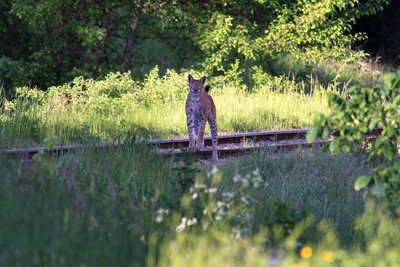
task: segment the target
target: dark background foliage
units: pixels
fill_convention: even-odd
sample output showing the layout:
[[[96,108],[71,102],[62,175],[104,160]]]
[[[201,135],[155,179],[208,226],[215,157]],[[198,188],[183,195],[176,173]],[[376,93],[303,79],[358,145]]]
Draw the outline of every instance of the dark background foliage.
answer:
[[[363,42],[362,47],[365,51],[369,52],[373,57],[379,57],[386,63],[397,65],[400,63],[400,34],[399,30],[400,24],[400,1],[391,1],[388,6],[385,7],[383,11],[373,15],[361,18],[356,24],[353,29],[354,32],[365,32],[368,37],[368,39]]]
[[[245,77],[254,65],[269,71],[268,63],[285,54],[301,55],[314,49],[311,54],[321,58],[325,56],[314,51],[321,51],[339,58],[348,57],[347,46],[357,44],[357,32],[366,32],[369,38],[365,43],[359,42],[366,51],[397,64],[400,41],[396,30],[400,22],[397,15],[399,5],[396,1],[382,0],[372,0],[356,1],[352,0],[326,1],[306,1],[290,0],[280,1],[210,0],[206,1],[166,0],[147,1],[143,0],[130,1],[124,0],[116,2],[81,0],[77,1],[63,0],[12,0],[0,2],[0,83],[8,96],[12,96],[15,87],[26,85],[45,89],[50,86],[64,83],[78,76],[97,78],[114,71],[129,71],[137,79],[141,79],[157,64],[162,74],[166,69],[197,68],[203,69],[209,74],[226,74],[229,69],[238,69]]]

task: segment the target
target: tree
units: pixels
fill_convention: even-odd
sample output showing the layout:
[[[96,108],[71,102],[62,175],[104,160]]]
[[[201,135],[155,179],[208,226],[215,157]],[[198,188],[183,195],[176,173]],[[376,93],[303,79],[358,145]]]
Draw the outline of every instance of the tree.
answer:
[[[337,0],[251,0],[211,0],[203,1],[169,0],[102,1],[96,0],[12,0],[0,2],[0,39],[0,79],[6,89],[28,84],[42,88],[65,82],[81,75],[96,78],[112,71],[129,71],[137,78],[141,78],[157,64],[162,73],[168,68],[202,67],[209,75],[233,73],[250,82],[254,67],[269,72],[269,62],[288,54],[298,57],[317,59],[328,57],[345,58],[352,54],[351,46],[363,36],[351,33],[351,27],[358,18],[380,10],[390,0]]]

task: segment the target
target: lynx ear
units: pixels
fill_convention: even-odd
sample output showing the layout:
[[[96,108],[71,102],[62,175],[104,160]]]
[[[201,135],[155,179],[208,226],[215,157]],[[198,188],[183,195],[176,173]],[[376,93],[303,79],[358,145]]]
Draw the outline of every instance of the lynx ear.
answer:
[[[204,75],[200,80],[203,85],[204,85],[206,78]]]
[[[191,74],[189,74],[188,77],[189,83],[190,83],[194,80]]]

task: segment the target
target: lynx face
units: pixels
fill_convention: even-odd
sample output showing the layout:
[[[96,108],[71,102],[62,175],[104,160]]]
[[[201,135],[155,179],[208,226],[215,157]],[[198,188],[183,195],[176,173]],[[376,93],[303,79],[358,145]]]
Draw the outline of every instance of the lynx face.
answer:
[[[195,94],[199,94],[203,91],[205,80],[207,78],[203,77],[199,80],[195,80],[189,73],[189,83],[190,93]]]

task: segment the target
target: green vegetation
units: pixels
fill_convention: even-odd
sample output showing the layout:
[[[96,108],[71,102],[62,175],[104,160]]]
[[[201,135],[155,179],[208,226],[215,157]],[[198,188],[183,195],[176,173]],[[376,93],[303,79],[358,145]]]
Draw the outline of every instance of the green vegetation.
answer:
[[[375,167],[373,177],[365,176],[360,176],[355,185],[355,189],[359,190],[370,186],[372,195],[380,199],[382,199],[392,213],[397,216],[400,214],[400,164],[398,156],[398,145],[400,141],[400,96],[399,92],[400,82],[400,75],[397,73],[386,74],[383,78],[383,83],[374,87],[365,87],[355,86],[346,91],[342,96],[332,93],[328,93],[329,104],[333,110],[330,116],[318,115],[315,120],[316,125],[309,132],[309,138],[320,137],[324,138],[332,134],[336,129],[340,129],[339,136],[330,143],[330,150],[333,152],[341,151],[350,152],[353,142],[362,142],[365,134],[373,130],[377,127],[381,127],[382,131],[380,136],[375,140],[369,148],[370,152],[369,161],[375,160]]]
[[[0,155],[0,266],[374,266],[398,266],[400,261],[399,205],[400,197],[398,144],[400,140],[399,96],[400,78],[399,73],[383,74],[394,69],[381,66],[357,46],[367,37],[353,29],[354,25],[394,3],[387,0],[286,0],[128,1],[47,0],[39,1],[12,0],[0,2],[0,148],[77,143],[86,144],[123,140],[124,145],[99,149],[93,147],[55,156],[38,153],[30,163]],[[164,158],[137,141],[142,139],[186,136],[184,105],[188,90],[187,73],[199,77],[205,75],[217,108],[219,133],[310,127],[308,139],[331,136],[338,129],[338,134],[330,145],[331,153],[318,149],[273,152],[261,151],[249,156],[224,160],[215,165],[192,158]],[[382,135],[373,143],[365,143],[362,135],[378,126],[382,127]],[[399,44],[391,44],[392,52],[399,48]]]
[[[1,188],[0,253],[1,265],[92,266],[199,266],[210,265],[241,266],[246,265],[263,266],[277,262],[285,266],[300,266],[329,264],[333,266],[374,266],[378,265],[395,266],[399,260],[400,237],[397,230],[398,219],[386,216],[384,206],[371,202],[353,189],[355,178],[374,174],[374,167],[380,160],[368,163],[368,155],[362,147],[352,148],[353,154],[330,154],[317,150],[301,150],[276,154],[266,151],[243,158],[223,161],[216,167],[194,161],[190,158],[178,159],[166,159],[133,142],[139,139],[154,136],[176,136],[185,134],[183,106],[187,91],[186,73],[178,74],[173,71],[159,78],[156,68],[146,78],[144,82],[135,82],[129,74],[109,74],[103,81],[77,78],[69,84],[49,88],[48,92],[22,87],[17,89],[17,97],[12,101],[3,99],[1,134],[3,146],[41,144],[50,146],[65,142],[88,143],[112,140],[126,141],[123,147],[100,150],[89,149],[55,157],[38,154],[32,164],[0,156]],[[289,77],[274,77],[263,75],[258,85],[251,90],[224,77],[215,77],[208,80],[218,107],[227,109],[219,112],[220,128],[230,130],[276,128],[292,123],[294,127],[310,126],[315,113],[323,111],[328,119],[330,110],[335,111],[332,94],[345,89],[343,84],[331,84],[326,87],[316,80],[298,81]],[[260,113],[276,114],[276,118],[270,121],[257,117]],[[389,91],[397,86],[393,75],[386,84]],[[360,98],[353,92],[366,90],[346,89],[353,97],[347,104]]]
[[[352,183],[357,176],[371,172],[362,153],[356,157],[343,154],[334,156],[318,151],[299,151],[295,153],[274,155],[266,152],[239,159],[233,159],[219,165],[218,169],[195,163],[189,159],[183,160],[166,160],[142,147],[128,143],[124,147],[101,150],[92,149],[79,151],[55,158],[40,154],[36,155],[34,164],[26,164],[6,158],[1,158],[1,186],[0,255],[1,265],[8,266],[44,265],[49,266],[177,266],[185,265],[198,266],[205,264],[213,266],[224,262],[226,266],[241,266],[246,265],[265,266],[266,262],[277,260],[288,266],[296,264],[328,264],[346,266],[350,261],[354,265],[395,264],[398,260],[398,250],[400,242],[396,223],[377,213],[377,209],[370,205],[361,219],[364,202],[361,194],[352,190]],[[311,247],[313,255],[309,258],[300,251]]]
[[[364,52],[352,49],[355,43],[366,38],[362,33],[352,32],[352,26],[361,18],[381,11],[390,0],[284,0],[257,0],[253,1],[241,0],[214,0],[189,2],[180,0],[170,1],[166,0],[154,1],[147,0],[110,2],[81,0],[53,0],[33,1],[13,0],[0,3],[0,33],[2,37],[0,44],[0,80],[4,84],[8,96],[12,96],[15,87],[28,85],[42,89],[67,82],[78,76],[94,78],[116,71],[130,71],[135,79],[141,80],[157,64],[164,75],[168,68],[178,70],[182,68],[201,67],[210,75],[227,75],[236,68],[240,71],[240,77],[248,84],[252,84],[252,68],[259,68],[267,72],[274,72],[273,62],[290,55],[309,63],[317,63],[324,59],[339,59],[353,62],[363,56]]]
[[[12,101],[5,101],[1,118],[3,123],[1,129],[3,133],[0,147],[24,145],[46,145],[48,141],[59,143],[118,140],[125,137],[128,132],[135,134],[137,138],[152,138],[186,136],[187,131],[184,107],[188,92],[187,73],[179,74],[171,70],[166,76],[159,77],[156,67],[142,83],[132,80],[129,74],[110,74],[103,80],[97,81],[80,77],[65,85],[50,88],[47,92],[23,87],[17,89],[16,98]],[[333,85],[327,89],[317,81],[299,82],[283,77],[270,77],[268,81],[248,92],[245,87],[216,78],[210,78],[208,82],[213,87],[211,92],[218,108],[218,124],[220,132],[230,132],[293,128],[302,128],[311,125],[315,114],[328,111],[325,95],[327,90],[336,90]],[[68,104],[63,105],[64,97],[68,98]]]
[[[2,184],[0,191],[1,211],[0,229],[1,265],[92,266],[177,266],[188,265],[263,266],[277,262],[285,266],[300,266],[329,264],[335,266],[374,266],[378,265],[395,266],[399,260],[400,237],[396,230],[398,219],[386,216],[384,206],[371,202],[353,189],[355,178],[373,174],[375,166],[380,160],[368,163],[368,155],[362,147],[352,147],[353,154],[330,154],[317,150],[303,150],[274,154],[266,151],[243,158],[224,161],[215,167],[199,163],[190,158],[180,159],[165,159],[132,142],[150,136],[171,136],[184,134],[183,105],[187,90],[186,73],[178,74],[171,70],[167,76],[159,77],[155,68],[142,83],[133,81],[129,74],[109,74],[103,81],[77,78],[71,83],[51,88],[46,92],[25,87],[17,89],[17,96],[13,101],[3,100],[2,121],[2,141],[5,145],[43,143],[49,146],[62,142],[88,143],[111,140],[121,140],[127,142],[123,147],[101,150],[91,149],[79,151],[56,158],[38,154],[30,164],[1,156],[0,165]],[[218,77],[209,79],[217,105],[228,110],[219,112],[221,129],[233,127],[226,118],[238,118],[235,127],[258,130],[266,125],[279,128],[280,120],[257,120],[253,113],[262,109],[268,115],[275,110],[278,119],[286,118],[296,126],[310,125],[314,113],[324,110],[325,115],[316,120],[328,121],[330,109],[335,112],[333,92],[340,91],[344,88],[333,84],[327,87],[315,80],[297,82],[293,79],[262,76],[265,80],[251,91],[240,85]],[[347,105],[360,98],[355,92],[371,92],[363,87],[353,87],[343,95],[353,94]],[[388,76],[386,86],[388,92],[397,87],[395,76]],[[165,120],[170,116],[181,125],[181,131],[175,130]],[[64,96],[68,96],[68,103],[63,104]]]

